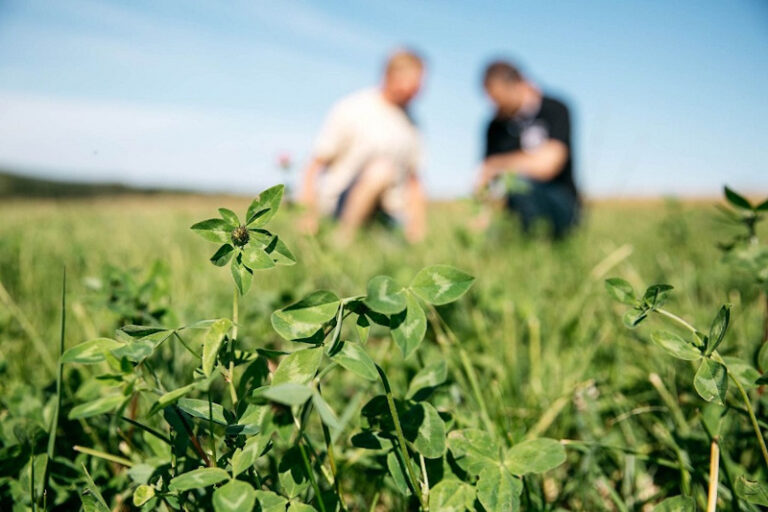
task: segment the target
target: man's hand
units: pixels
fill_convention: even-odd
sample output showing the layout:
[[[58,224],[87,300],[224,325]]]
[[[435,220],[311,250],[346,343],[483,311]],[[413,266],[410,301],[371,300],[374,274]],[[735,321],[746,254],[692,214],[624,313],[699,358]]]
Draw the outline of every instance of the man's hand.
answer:
[[[485,159],[478,172],[478,178],[475,187],[475,193],[479,195],[483,192],[490,182],[503,172],[503,163],[497,156],[492,156]]]

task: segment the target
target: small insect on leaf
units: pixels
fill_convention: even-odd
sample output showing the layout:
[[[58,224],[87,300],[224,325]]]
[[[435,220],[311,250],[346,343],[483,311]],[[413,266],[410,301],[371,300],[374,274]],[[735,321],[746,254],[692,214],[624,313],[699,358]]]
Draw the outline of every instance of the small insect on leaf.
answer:
[[[710,328],[707,344],[706,355],[710,355],[721,343],[726,333],[729,324],[730,316],[730,305],[723,305],[714,319]]]
[[[752,209],[752,205],[746,198],[729,188],[730,187],[724,186],[724,192],[726,200],[735,207],[750,210]]]
[[[633,288],[626,280],[619,278],[610,278],[605,281],[606,290],[613,298],[619,302],[629,305],[635,305],[637,301]]]

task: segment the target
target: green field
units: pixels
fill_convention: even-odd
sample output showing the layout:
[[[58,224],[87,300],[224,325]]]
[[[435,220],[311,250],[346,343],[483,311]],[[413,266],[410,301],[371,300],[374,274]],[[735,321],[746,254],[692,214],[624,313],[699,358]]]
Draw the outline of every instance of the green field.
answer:
[[[487,431],[505,451],[527,439],[543,437],[561,441],[568,459],[552,470],[525,476],[520,502],[524,510],[648,510],[669,496],[690,495],[700,510],[705,510],[710,470],[710,428],[726,408],[703,401],[691,387],[696,365],[672,358],[650,341],[650,333],[659,327],[682,334],[676,326],[655,315],[632,331],[621,322],[626,307],[611,300],[603,284],[607,277],[623,277],[639,291],[656,282],[675,286],[665,307],[705,331],[722,304],[731,303],[731,326],[719,351],[754,365],[763,339],[765,299],[748,275],[724,263],[716,242],[728,240],[733,229],[719,221],[713,203],[636,202],[589,204],[583,227],[570,239],[558,244],[522,237],[514,223],[498,218],[485,235],[468,230],[473,205],[462,202],[434,204],[430,211],[430,236],[418,246],[408,247],[398,235],[374,229],[348,248],[335,248],[329,232],[310,239],[291,228],[299,212],[284,206],[271,225],[296,255],[296,265],[255,272],[251,292],[240,298],[238,346],[243,350],[298,348],[275,333],[270,324],[271,313],[318,289],[332,290],[341,297],[364,295],[369,278],[383,273],[406,285],[423,266],[449,264],[476,277],[473,287],[457,301],[427,313],[431,323],[418,352],[405,360],[385,329],[373,329],[365,350],[388,374],[394,396],[404,396],[417,370],[444,359],[448,378],[434,390],[428,401],[443,414],[448,430],[475,428]],[[194,222],[215,216],[217,206],[245,212],[250,200],[226,197],[152,196],[60,201],[4,200],[0,205],[0,450],[0,509],[31,510],[29,451],[45,453],[47,436],[18,433],[25,429],[47,431],[55,406],[62,272],[67,268],[66,348],[99,336],[112,337],[123,322],[148,324],[157,319],[172,326],[232,315],[232,280],[228,268],[215,267],[207,260],[217,248],[188,229]],[[82,468],[85,464],[110,507],[128,507],[141,477],[120,464],[73,449],[83,445],[146,466],[160,463],[147,459],[146,436],[108,414],[81,420],[66,418],[71,407],[98,397],[104,386],[92,376],[111,372],[105,365],[65,365],[62,404],[47,507],[68,510],[81,506],[78,490],[89,486]],[[335,435],[334,454],[341,495],[348,510],[416,510],[419,505],[389,474],[379,453],[356,446],[351,438],[361,430],[360,408],[381,391],[381,383],[364,381],[347,372],[333,371],[323,381],[322,394],[338,416],[351,418]],[[733,482],[741,475],[765,481],[767,472],[740,397],[732,386],[725,403],[732,409],[720,424],[720,505],[734,510]],[[152,358],[163,385],[169,390],[191,382],[196,360],[175,345],[167,344]],[[332,488],[319,418],[312,415],[307,425],[308,445],[319,450],[309,459],[323,493]],[[270,480],[281,444],[254,464],[257,481],[266,489],[284,489]],[[446,454],[442,459],[418,460],[431,478],[428,487],[447,477],[453,460]],[[153,402],[152,393],[139,393],[137,418],[156,429],[169,430],[159,414],[144,415]],[[210,385],[214,402],[229,407],[229,393],[223,378]],[[750,395],[758,417],[765,419],[768,399],[755,389]],[[313,484],[294,497],[321,511]],[[206,509],[205,497],[187,499],[186,510]],[[229,446],[222,426],[217,437],[219,454]],[[209,450],[205,420],[198,426],[205,450]],[[758,510],[742,499],[739,510]],[[154,265],[156,276],[141,290]]]

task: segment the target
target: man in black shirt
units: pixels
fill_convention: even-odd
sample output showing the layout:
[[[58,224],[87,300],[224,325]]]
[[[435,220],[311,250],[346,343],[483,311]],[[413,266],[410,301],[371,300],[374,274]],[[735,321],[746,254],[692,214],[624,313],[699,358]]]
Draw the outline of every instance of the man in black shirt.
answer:
[[[579,221],[580,201],[573,177],[573,172],[570,117],[567,107],[561,102],[542,94],[536,86],[524,78],[517,68],[505,61],[496,61],[489,65],[484,76],[484,88],[498,110],[487,128],[485,158],[481,170],[478,185],[479,191],[504,173],[512,173],[524,181],[524,191],[508,193],[506,200],[508,208],[520,214],[524,230],[528,232],[534,224],[543,220],[549,224],[554,238],[560,238]]]

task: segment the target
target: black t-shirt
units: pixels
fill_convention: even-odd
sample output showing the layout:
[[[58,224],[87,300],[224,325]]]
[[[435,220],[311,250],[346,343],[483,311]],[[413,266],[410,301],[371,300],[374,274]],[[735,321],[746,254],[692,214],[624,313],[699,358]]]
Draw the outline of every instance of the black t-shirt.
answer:
[[[565,184],[575,195],[577,193],[573,175],[573,151],[571,141],[571,132],[570,117],[568,109],[561,101],[543,95],[539,111],[532,115],[526,116],[504,117],[497,116],[489,123],[486,138],[486,157],[501,153],[532,149],[549,139],[557,140],[565,144],[568,149],[568,157],[561,171],[548,182]]]

